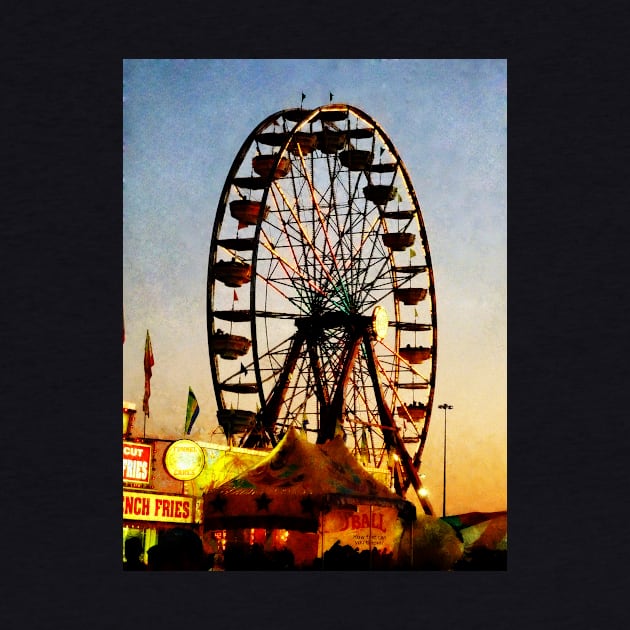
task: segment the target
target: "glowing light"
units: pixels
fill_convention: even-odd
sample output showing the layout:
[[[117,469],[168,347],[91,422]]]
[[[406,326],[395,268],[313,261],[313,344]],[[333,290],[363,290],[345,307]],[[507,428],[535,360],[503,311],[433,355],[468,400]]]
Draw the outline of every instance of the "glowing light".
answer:
[[[372,322],[374,333],[377,340],[381,341],[387,334],[389,322],[389,318],[386,309],[379,305],[378,304],[373,311]]]
[[[217,550],[221,552],[225,551],[227,540],[227,533],[227,530],[217,531],[213,534],[217,544]]]

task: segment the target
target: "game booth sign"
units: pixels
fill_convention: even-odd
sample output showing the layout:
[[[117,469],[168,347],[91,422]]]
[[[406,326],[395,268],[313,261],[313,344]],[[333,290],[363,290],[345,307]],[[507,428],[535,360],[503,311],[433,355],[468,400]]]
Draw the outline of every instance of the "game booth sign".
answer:
[[[200,475],[205,465],[204,451],[198,444],[190,440],[180,440],[169,442],[160,440],[144,442],[124,441],[122,446],[123,462],[123,520],[155,523],[192,524],[198,522],[196,504],[200,498],[183,493],[184,483]]]
[[[201,496],[196,496],[186,484],[200,475],[205,466],[204,450],[192,440],[178,440],[174,441],[151,439],[123,439],[122,452],[123,489],[122,496],[123,542],[130,537],[140,537],[145,559],[148,549],[157,544],[160,532],[175,527],[184,527],[201,530]]]
[[[415,506],[394,493],[367,472],[346,447],[341,436],[320,445],[311,443],[294,428],[290,428],[275,448],[256,465],[205,493],[203,501],[203,525],[206,532],[222,530],[244,530],[262,534],[259,539],[263,542],[270,530],[282,531],[281,540],[295,558],[296,566],[306,566],[325,559],[328,553],[340,548],[350,549],[355,552],[377,552],[382,556],[388,556],[395,563],[404,538],[409,537],[416,517]]]

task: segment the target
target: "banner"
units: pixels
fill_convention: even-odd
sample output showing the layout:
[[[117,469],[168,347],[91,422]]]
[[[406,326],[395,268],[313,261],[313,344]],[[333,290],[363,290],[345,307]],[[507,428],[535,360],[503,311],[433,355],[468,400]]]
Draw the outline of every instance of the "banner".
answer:
[[[130,491],[123,490],[123,519],[130,520],[135,520],[182,523],[194,523],[194,517],[195,497],[188,496],[156,494]]]
[[[357,505],[357,511],[341,509],[334,509],[324,515],[323,524],[323,546],[325,551],[339,541],[341,545],[348,545],[360,551],[374,549],[386,552],[393,552],[396,548],[403,530],[398,517],[398,510],[393,507],[389,507],[366,505]]]

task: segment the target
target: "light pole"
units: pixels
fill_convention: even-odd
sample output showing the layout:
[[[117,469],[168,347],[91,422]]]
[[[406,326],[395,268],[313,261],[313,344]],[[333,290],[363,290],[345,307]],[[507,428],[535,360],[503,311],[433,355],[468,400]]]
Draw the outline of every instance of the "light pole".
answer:
[[[446,413],[448,409],[453,409],[453,406],[446,403],[438,405],[438,409],[439,408],[444,410],[444,444],[443,467],[443,517],[445,517],[446,491]]]

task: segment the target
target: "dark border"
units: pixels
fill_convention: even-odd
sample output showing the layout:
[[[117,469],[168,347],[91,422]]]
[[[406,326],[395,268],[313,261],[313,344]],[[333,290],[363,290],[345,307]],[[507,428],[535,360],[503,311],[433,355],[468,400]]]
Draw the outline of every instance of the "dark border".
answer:
[[[5,115],[11,135],[6,145],[6,174],[14,186],[4,212],[3,268],[10,270],[5,286],[5,449],[2,476],[9,503],[3,523],[10,554],[5,560],[11,591],[0,606],[3,627],[49,627],[88,622],[92,628],[167,626],[206,623],[225,628],[257,627],[334,626],[370,627],[413,626],[426,622],[504,627],[572,627],[597,612],[599,626],[616,618],[620,589],[600,585],[601,553],[613,552],[614,523],[599,522],[601,539],[586,542],[589,512],[603,508],[602,476],[594,471],[594,449],[579,421],[586,417],[575,382],[563,369],[575,360],[585,361],[570,333],[583,333],[577,307],[595,317],[586,289],[594,284],[593,248],[608,245],[598,224],[586,219],[593,197],[582,181],[569,175],[566,164],[588,151],[589,128],[601,97],[614,95],[613,84],[593,90],[598,73],[595,60],[608,50],[581,27],[593,21],[586,3],[530,3],[527,8],[446,2],[430,9],[405,1],[372,11],[353,4],[326,3],[302,8],[264,4],[173,13],[157,5],[122,4],[71,10],[56,7],[7,12],[10,109]],[[133,578],[120,570],[120,486],[118,417],[121,387],[120,315],[122,287],[121,145],[122,58],[182,57],[308,57],[507,58],[509,82],[509,463],[510,548],[507,573],[484,573],[294,574],[174,574]],[[604,328],[593,318],[589,332],[612,341],[622,322],[617,316]],[[609,46],[614,34],[616,3],[606,20]],[[620,443],[606,443],[605,457],[620,453]],[[594,366],[605,360],[602,346],[594,345]],[[614,127],[605,119],[608,140],[615,141]],[[602,171],[591,161],[591,179]]]

